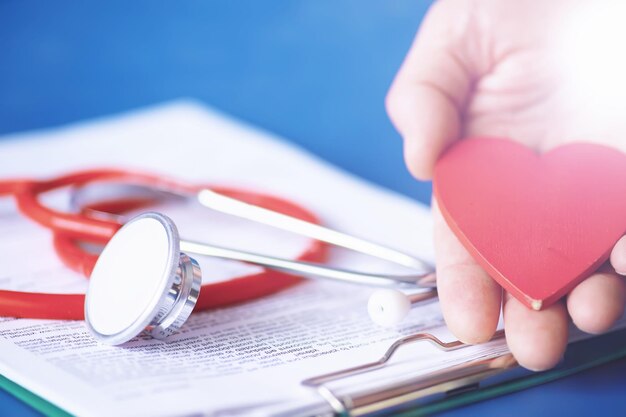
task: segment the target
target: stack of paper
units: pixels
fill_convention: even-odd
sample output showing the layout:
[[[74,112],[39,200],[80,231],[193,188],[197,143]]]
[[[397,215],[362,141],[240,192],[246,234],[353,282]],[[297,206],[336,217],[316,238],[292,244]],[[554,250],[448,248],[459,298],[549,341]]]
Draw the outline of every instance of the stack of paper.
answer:
[[[152,339],[137,339],[121,347],[101,346],[88,334],[83,323],[5,318],[0,321],[0,373],[69,412],[82,416],[232,415],[286,413],[290,415],[328,410],[325,400],[314,391],[299,384],[303,379],[378,359],[396,338],[415,332],[428,331],[450,341],[436,302],[413,310],[406,322],[394,329],[377,328],[367,317],[366,300],[373,289],[320,281],[309,281],[285,291],[247,304],[193,315],[182,331],[165,342]],[[180,102],[154,109],[65,128],[5,138],[0,143],[0,177],[48,176],[95,167],[133,167],[199,182],[239,186],[287,197],[317,213],[326,225],[412,253],[432,261],[431,224],[427,207],[359,180],[269,135],[190,102]],[[49,232],[19,215],[9,198],[0,201],[0,288],[26,291],[85,292],[86,278],[67,270],[54,255]],[[303,238],[201,210],[196,205],[163,208],[178,222],[182,236],[279,256],[295,257],[307,242]],[[383,376],[391,379],[448,366],[473,358],[498,354],[505,348],[503,340],[487,346],[472,347],[444,354],[430,345],[419,343],[402,350]],[[372,272],[399,272],[392,265],[344,251],[333,251],[331,264]],[[259,268],[232,262],[200,259],[205,280],[224,280]],[[371,385],[380,379],[364,374],[351,384]],[[50,204],[66,204],[61,196],[51,196]]]

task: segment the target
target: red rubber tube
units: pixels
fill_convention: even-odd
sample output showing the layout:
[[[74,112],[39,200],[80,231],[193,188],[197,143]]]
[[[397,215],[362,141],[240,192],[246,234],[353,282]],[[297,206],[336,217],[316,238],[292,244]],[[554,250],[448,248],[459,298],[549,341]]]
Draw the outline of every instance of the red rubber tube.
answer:
[[[104,244],[122,226],[117,222],[93,218],[84,213],[63,213],[44,206],[39,201],[39,194],[58,188],[70,186],[84,186],[94,182],[118,181],[169,189],[181,193],[195,194],[198,190],[209,187],[182,183],[148,174],[117,170],[97,170],[80,172],[46,181],[20,181],[0,183],[0,196],[5,191],[15,195],[20,211],[40,224],[53,230],[55,251],[68,267],[88,277],[98,257],[79,246],[81,241]],[[225,281],[203,285],[195,310],[203,310],[241,303],[271,294],[289,287],[301,281],[298,277],[282,272],[266,269],[260,273],[238,277]],[[82,320],[84,316],[84,294],[58,294],[36,293],[0,290],[0,316],[7,316],[29,318]],[[314,223],[319,224],[317,217],[303,207],[281,198],[262,193],[226,187],[210,187],[214,191],[227,196]],[[326,259],[327,245],[312,239],[308,246],[296,259],[305,261],[322,262]],[[92,208],[118,213],[141,206],[145,202],[137,201],[109,201]]]

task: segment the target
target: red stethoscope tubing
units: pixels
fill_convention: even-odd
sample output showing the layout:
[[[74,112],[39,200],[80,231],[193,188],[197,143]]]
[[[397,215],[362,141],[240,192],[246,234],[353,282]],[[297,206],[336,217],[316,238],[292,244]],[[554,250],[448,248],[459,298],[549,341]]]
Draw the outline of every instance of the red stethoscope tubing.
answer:
[[[103,169],[78,172],[45,181],[18,180],[0,182],[0,195],[13,195],[21,213],[52,231],[55,251],[66,266],[89,277],[98,257],[81,247],[81,242],[105,244],[121,226],[118,222],[92,217],[87,212],[75,213],[61,212],[45,206],[38,200],[41,194],[56,189],[66,187],[81,187],[97,182],[121,182],[171,190],[179,193],[193,195],[205,187],[227,196],[314,223],[319,224],[319,220],[313,213],[294,203],[272,195],[235,188],[193,185],[149,174],[116,169]],[[194,311],[216,308],[248,301],[274,293],[298,283],[301,279],[283,272],[265,269],[262,272],[238,277],[225,281],[203,285]],[[0,316],[28,318],[82,320],[84,316],[84,294],[54,294],[0,290]],[[319,241],[311,240],[306,248],[296,259],[311,262],[324,262],[326,255],[326,245]],[[137,206],[131,201],[109,201],[98,204],[98,209],[120,213]]]

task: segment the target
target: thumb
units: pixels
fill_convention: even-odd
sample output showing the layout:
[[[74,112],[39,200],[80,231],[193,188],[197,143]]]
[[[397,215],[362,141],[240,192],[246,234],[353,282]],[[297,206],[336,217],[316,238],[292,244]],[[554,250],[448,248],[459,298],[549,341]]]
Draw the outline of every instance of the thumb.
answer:
[[[471,90],[473,79],[470,60],[465,58],[469,53],[472,34],[471,11],[459,6],[459,1],[439,1],[432,6],[422,24],[417,36],[390,89],[386,99],[387,111],[394,125],[404,139],[404,154],[406,163],[412,175],[419,179],[426,180],[431,178],[436,160],[449,144],[458,139],[462,132],[462,113]]]

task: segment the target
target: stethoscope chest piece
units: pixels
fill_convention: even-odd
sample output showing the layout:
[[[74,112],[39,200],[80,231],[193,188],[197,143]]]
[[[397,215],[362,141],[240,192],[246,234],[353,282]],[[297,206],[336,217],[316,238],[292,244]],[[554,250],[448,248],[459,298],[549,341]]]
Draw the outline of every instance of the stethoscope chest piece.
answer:
[[[91,275],[85,303],[85,321],[90,332],[101,342],[112,345],[122,344],[145,332],[158,339],[165,338],[178,330],[190,315],[197,301],[201,284],[201,271],[195,260],[180,252],[180,239],[174,223],[166,216],[156,213],[144,213],[130,220],[115,234],[101,253]]]

